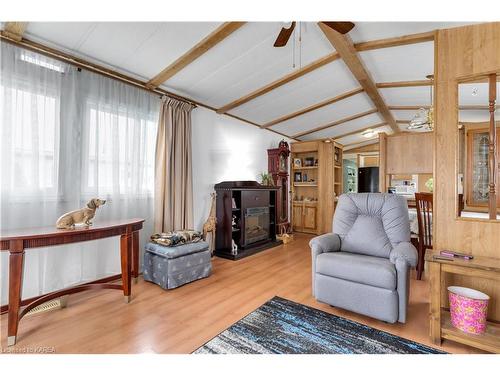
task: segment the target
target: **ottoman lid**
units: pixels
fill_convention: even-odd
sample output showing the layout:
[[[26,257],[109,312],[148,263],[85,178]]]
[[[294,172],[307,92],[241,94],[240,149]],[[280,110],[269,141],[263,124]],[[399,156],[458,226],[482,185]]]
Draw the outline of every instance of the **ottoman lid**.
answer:
[[[208,243],[204,241],[200,241],[198,242],[181,245],[170,247],[164,246],[150,242],[145,245],[145,251],[170,259],[181,257],[200,252],[207,251],[208,249]]]

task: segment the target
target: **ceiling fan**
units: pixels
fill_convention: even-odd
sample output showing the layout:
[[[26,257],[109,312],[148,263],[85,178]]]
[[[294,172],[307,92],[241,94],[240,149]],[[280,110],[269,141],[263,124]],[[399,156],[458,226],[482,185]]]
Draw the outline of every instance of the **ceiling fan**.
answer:
[[[284,47],[287,43],[291,36],[294,30],[296,25],[296,23],[294,20],[289,27],[282,27],[282,28],[274,44],[274,47]],[[345,34],[349,32],[353,27],[354,29],[355,24],[351,22],[321,22],[341,34]]]

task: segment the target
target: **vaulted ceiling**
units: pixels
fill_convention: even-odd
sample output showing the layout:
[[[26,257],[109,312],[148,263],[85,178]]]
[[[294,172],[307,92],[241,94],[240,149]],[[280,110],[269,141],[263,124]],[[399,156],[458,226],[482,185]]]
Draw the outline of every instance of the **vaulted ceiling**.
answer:
[[[430,83],[425,77],[434,73],[434,45],[431,31],[463,25],[455,23],[377,22],[358,22],[347,38],[330,37],[314,22],[300,22],[295,29],[295,33],[285,47],[275,48],[273,43],[284,24],[279,22],[217,23],[189,22],[107,22],[101,23],[29,22],[24,34],[26,38],[116,70],[196,101],[263,127],[300,140],[306,140],[331,137],[346,145],[357,146],[374,141],[362,136],[362,132],[370,127],[390,134],[395,130],[404,130],[417,108],[430,105]],[[469,104],[465,90],[463,104]]]

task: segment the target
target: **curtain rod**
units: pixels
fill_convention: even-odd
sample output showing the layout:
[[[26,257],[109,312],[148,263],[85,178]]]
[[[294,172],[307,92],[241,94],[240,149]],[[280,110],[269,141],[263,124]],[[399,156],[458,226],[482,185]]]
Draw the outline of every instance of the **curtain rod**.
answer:
[[[19,41],[12,38],[0,31],[0,39],[10,43],[44,55],[96,73],[134,86],[139,88],[159,95],[160,97],[164,95],[186,102],[196,107],[199,106],[216,112],[217,109],[208,105],[170,92],[160,88],[156,88],[152,89],[148,87],[146,82],[129,76],[69,54],[30,40],[25,38]],[[261,129],[261,126],[250,121],[228,113],[223,114],[257,127]],[[290,139],[298,140],[294,138],[273,129],[266,128],[266,130]]]
[[[171,97],[188,103],[195,106],[199,106],[214,110],[216,109],[195,101],[159,88],[152,89],[146,86],[146,82],[140,80],[99,65],[54,49],[38,43],[24,38],[20,42],[6,35],[2,32],[0,35],[0,39],[10,43],[47,56],[70,64],[77,67],[129,84],[149,92],[155,93],[159,96],[167,95]]]

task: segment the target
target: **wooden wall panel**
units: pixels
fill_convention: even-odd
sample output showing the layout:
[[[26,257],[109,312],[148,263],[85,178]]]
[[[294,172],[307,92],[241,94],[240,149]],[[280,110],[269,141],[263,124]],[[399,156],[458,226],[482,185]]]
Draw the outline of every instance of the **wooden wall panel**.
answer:
[[[500,23],[490,23],[438,31],[435,46],[436,54],[435,85],[436,124],[434,146],[435,155],[434,244],[437,249],[453,249],[472,254],[500,258],[500,222],[460,219],[456,218],[456,190],[457,186],[456,171],[458,167],[458,143],[457,130],[458,114],[456,109],[458,104],[457,87],[457,80],[485,73],[500,72]],[[446,277],[446,282],[478,289],[490,295],[489,319],[500,320],[500,285],[492,281],[459,277]]]

